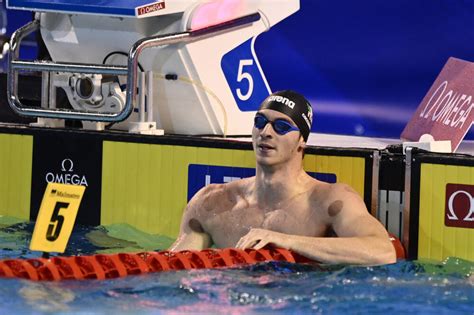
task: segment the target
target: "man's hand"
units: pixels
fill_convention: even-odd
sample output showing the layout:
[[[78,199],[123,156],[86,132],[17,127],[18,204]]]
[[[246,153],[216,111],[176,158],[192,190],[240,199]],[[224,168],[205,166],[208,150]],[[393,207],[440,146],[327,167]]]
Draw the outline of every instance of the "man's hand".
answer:
[[[262,248],[269,244],[272,244],[276,247],[289,249],[287,243],[288,235],[268,230],[255,228],[252,229],[244,236],[238,241],[235,247],[239,249],[243,249],[252,248],[257,250]]]

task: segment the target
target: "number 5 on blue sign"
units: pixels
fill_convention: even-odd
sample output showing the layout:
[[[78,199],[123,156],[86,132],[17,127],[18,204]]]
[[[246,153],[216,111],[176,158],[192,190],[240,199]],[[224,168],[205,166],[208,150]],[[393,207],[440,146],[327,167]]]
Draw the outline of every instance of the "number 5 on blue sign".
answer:
[[[254,83],[253,84],[253,79],[251,74],[247,72],[244,72],[244,67],[247,66],[252,66],[254,63],[252,59],[243,59],[245,60],[240,60],[238,70],[237,78],[237,82],[241,84],[242,80],[247,80],[248,84],[247,92],[243,95],[240,87],[236,89],[238,99],[242,101],[246,101],[252,96]]]
[[[260,104],[271,92],[265,77],[256,57],[254,47],[255,37],[250,39],[228,52],[222,57],[221,66],[227,82],[231,90],[237,105],[241,111],[253,111],[257,110]]]

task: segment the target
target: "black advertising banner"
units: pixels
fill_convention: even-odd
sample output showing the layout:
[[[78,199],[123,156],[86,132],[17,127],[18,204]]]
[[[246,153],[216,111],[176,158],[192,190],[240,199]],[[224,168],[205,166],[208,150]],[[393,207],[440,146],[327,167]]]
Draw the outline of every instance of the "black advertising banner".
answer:
[[[85,186],[86,188],[77,216],[76,222],[80,224],[93,225],[100,225],[101,189],[102,159],[102,139],[90,134],[79,134],[56,132],[53,135],[48,132],[34,135],[31,195],[31,204],[30,219],[35,221],[41,204],[42,197],[48,183],[52,182]]]

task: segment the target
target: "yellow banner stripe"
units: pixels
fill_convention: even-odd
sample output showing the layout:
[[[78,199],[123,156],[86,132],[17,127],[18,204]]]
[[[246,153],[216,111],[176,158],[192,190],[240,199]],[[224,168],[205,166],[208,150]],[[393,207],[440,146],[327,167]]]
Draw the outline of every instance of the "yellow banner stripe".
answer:
[[[30,208],[31,179],[32,165],[33,136],[28,135],[22,135],[0,134],[0,146],[2,149],[2,154],[0,154],[0,214],[15,217],[20,219],[29,220]]]
[[[419,224],[418,257],[439,260],[443,260],[448,257],[456,257],[474,261],[474,229],[453,227],[445,226],[446,185],[449,183],[459,184],[474,185],[474,168],[465,166],[447,165],[423,163],[421,166]]]

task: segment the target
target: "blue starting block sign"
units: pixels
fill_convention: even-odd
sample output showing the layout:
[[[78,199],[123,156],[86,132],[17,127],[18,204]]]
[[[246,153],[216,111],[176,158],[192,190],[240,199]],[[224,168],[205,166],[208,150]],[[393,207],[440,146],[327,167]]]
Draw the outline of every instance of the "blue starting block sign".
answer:
[[[222,58],[221,63],[221,67],[238,108],[242,111],[256,111],[261,103],[271,92],[263,72],[260,66],[254,49],[255,37],[253,37],[238,46],[225,54]]]
[[[156,1],[150,0],[87,0],[7,0],[6,4],[8,9],[13,9],[33,11],[44,11],[64,13],[97,14],[109,16],[118,16],[133,17],[148,14],[154,10],[160,10],[165,8],[165,1],[163,0]]]

